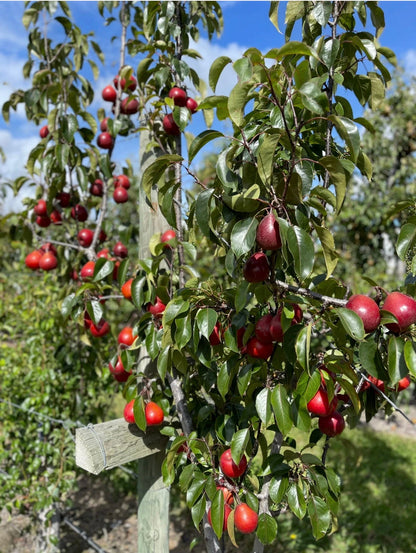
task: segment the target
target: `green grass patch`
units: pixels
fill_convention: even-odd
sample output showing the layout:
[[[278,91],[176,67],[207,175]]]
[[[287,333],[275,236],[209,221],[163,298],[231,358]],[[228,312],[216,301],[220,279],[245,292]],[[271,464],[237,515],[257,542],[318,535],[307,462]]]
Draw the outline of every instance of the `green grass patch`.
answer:
[[[408,553],[416,550],[415,540],[416,516],[416,441],[386,433],[379,433],[368,430],[357,429],[346,431],[332,442],[327,461],[329,465],[335,468],[342,478],[342,493],[337,532],[317,542],[311,536],[310,527],[307,520],[299,521],[290,514],[279,517],[279,541],[266,550],[278,553],[282,552],[311,553],[325,551],[331,553]]]

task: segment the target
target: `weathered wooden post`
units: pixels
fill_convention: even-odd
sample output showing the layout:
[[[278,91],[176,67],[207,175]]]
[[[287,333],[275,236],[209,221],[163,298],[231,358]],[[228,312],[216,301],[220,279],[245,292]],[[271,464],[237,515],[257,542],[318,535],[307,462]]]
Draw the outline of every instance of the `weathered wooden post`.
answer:
[[[165,452],[161,451],[157,454],[139,460],[138,497],[138,553],[168,553],[169,549],[169,491],[163,484],[161,468]],[[150,256],[149,242],[152,235],[167,229],[167,223],[159,208],[157,193],[157,186],[153,186],[151,193],[151,205],[149,205],[144,190],[140,186],[139,197],[139,258],[145,258]],[[141,174],[158,157],[158,152],[153,148],[147,152],[150,138],[148,131],[142,131],[140,137],[140,168]],[[156,370],[154,364],[147,355],[146,349],[142,347],[139,355],[138,370],[149,375]]]

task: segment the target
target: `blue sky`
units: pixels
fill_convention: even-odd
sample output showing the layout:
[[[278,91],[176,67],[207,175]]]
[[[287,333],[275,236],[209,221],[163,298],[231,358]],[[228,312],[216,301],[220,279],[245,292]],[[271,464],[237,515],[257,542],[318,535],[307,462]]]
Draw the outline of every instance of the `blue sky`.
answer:
[[[269,1],[243,1],[222,2],[224,21],[224,32],[210,44],[203,37],[196,47],[204,57],[203,61],[198,61],[195,67],[201,77],[207,79],[208,70],[212,62],[220,55],[226,55],[235,61],[248,47],[255,47],[263,52],[283,44],[283,35],[279,34],[268,18]],[[0,80],[0,106],[14,89],[29,87],[23,79],[21,69],[26,58],[26,32],[21,22],[21,18],[24,8],[23,2],[0,1],[0,64],[2,76]],[[388,1],[380,1],[380,5],[385,12],[386,28],[380,38],[380,43],[394,50],[400,63],[409,74],[416,74],[416,48],[414,41],[416,18],[416,2]],[[110,82],[117,70],[119,43],[111,41],[111,36],[119,31],[116,26],[104,27],[103,22],[97,12],[96,2],[69,2],[76,23],[85,32],[92,30],[105,53],[107,62],[105,67],[100,67],[100,77],[94,86],[97,91],[97,97],[92,107],[95,112],[98,107],[108,107],[101,99],[101,89]],[[24,173],[24,160],[39,139],[37,126],[25,121],[23,109],[16,114],[12,111],[11,122],[7,124],[0,118],[0,145],[6,156],[6,163],[0,166],[0,175],[6,179],[12,179]],[[121,164],[122,156],[128,155],[134,165],[137,161],[138,138],[136,134],[134,138],[126,138],[120,149],[114,153]],[[218,93],[227,94],[235,82],[235,74],[231,70],[225,71],[219,82]],[[197,134],[205,128],[202,114],[197,112],[188,130]],[[284,19],[285,3],[281,2],[279,14],[280,26],[284,28]],[[18,202],[9,198],[6,202],[6,209],[18,208]],[[138,66],[136,59],[132,66]]]

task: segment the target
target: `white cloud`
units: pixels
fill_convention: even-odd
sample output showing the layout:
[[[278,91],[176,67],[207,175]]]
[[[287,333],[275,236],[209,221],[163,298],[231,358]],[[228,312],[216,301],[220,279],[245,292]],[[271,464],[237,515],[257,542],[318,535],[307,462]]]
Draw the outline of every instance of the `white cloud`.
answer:
[[[242,57],[242,55],[249,47],[235,43],[231,43],[225,46],[221,46],[217,44],[212,44],[206,39],[201,38],[197,43],[191,43],[190,47],[198,51],[201,55],[203,59],[193,60],[189,63],[196,71],[201,79],[208,83],[209,70],[214,60],[221,56],[228,56],[233,62]],[[215,94],[220,95],[228,95],[237,82],[237,75],[230,64],[224,68],[216,88]]]
[[[416,74],[416,50],[412,49],[410,49],[405,53],[403,61],[406,73],[411,74]]]

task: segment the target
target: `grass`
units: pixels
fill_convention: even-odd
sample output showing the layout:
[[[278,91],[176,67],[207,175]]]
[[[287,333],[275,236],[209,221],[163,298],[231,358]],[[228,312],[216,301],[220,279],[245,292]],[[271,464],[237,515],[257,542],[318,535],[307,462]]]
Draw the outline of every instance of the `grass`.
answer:
[[[324,551],[330,553],[405,553],[416,552],[415,533],[416,509],[416,441],[384,433],[378,433],[368,430],[356,429],[345,433],[334,440],[327,459],[329,465],[335,468],[342,478],[343,491],[338,521],[338,531],[328,537],[316,542],[311,535],[309,524],[306,519],[300,522],[290,515],[279,518],[279,540],[267,549],[270,553],[292,552],[297,553],[316,553]]]

